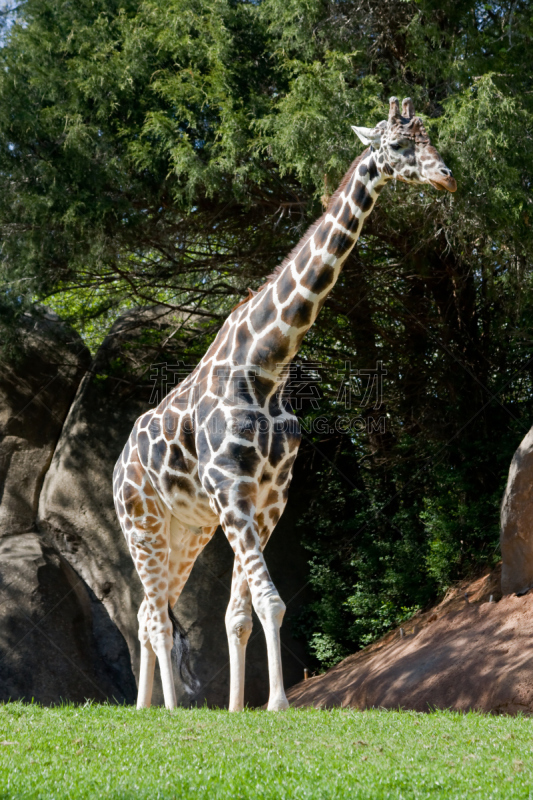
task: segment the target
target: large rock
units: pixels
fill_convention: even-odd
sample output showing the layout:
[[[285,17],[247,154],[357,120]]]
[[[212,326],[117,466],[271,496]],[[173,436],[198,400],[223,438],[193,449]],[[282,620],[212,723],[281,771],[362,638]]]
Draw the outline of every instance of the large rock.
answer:
[[[32,699],[43,704],[54,704],[60,701],[83,702],[87,699],[100,701],[132,702],[135,697],[135,683],[131,669],[127,647],[103,607],[64,559],[44,542],[41,536],[28,532],[0,539],[0,700]]]
[[[187,342],[182,319],[158,307],[126,314],[117,321],[101,346],[91,370],[81,384],[65,424],[42,490],[39,509],[39,525],[65,559],[90,588],[127,641],[135,675],[138,671],[137,611],[142,599],[142,589],[117,521],[112,501],[112,471],[136,418],[154,403],[151,365],[188,363]],[[193,666],[201,682],[201,688],[193,702],[226,705],[229,693],[229,668],[224,616],[229,597],[233,556],[225,537],[219,530],[196,564],[178,605],[178,615],[190,634]],[[282,632],[285,677],[288,686],[301,678],[304,658],[303,645],[291,637],[291,621],[305,599],[306,557],[299,544],[295,524],[298,514],[295,505],[283,517],[267,550],[267,560],[282,596],[288,602],[288,612]],[[253,706],[265,703],[268,693],[267,662],[263,635],[258,620],[249,646],[246,701]],[[178,692],[181,703],[192,702],[185,694]],[[155,700],[161,702],[160,690],[157,684]],[[159,369],[159,377],[164,381],[165,369]]]
[[[11,358],[3,357],[0,373],[0,700],[31,698],[44,703],[57,702],[61,699],[79,701],[87,698],[129,700],[134,696],[135,686],[124,641],[92,593],[60,555],[45,540],[35,527],[39,494],[69,408],[81,379],[91,364],[90,354],[78,335],[51,313],[43,310],[32,315],[26,313],[19,323],[17,353]]]
[[[533,428],[531,428],[513,456],[501,509],[501,527],[500,540],[502,559],[502,592],[506,594],[523,592],[533,586]]]
[[[12,535],[33,529],[41,486],[52,457],[62,426],[79,383],[90,364],[90,354],[80,338],[53,314],[47,311],[35,317],[28,314],[23,315],[19,330],[19,349],[13,359],[3,359],[0,377],[0,536]]]

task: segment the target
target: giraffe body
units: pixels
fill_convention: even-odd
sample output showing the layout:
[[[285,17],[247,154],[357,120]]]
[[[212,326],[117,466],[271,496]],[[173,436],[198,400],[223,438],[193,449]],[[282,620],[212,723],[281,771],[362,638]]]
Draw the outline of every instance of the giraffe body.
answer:
[[[138,615],[141,650],[138,708],[150,705],[156,656],[160,665],[165,703],[170,708],[176,704],[170,658],[173,630],[167,607],[174,607],[197,557],[221,524],[235,555],[231,594],[226,619],[230,656],[230,710],[242,709],[244,702],[244,671],[246,646],[252,627],[252,603],[260,619],[266,635],[270,683],[269,710],[287,708],[282,675],[279,630],[286,609],[268,573],[263,550],[285,506],[300,439],[299,423],[282,395],[286,370],[329,294],[383,186],[394,177],[413,183],[429,183],[454,192],[455,181],[430,143],[419,119],[413,116],[410,100],[405,100],[401,116],[397,99],[392,98],[389,120],[371,129],[353,129],[370,147],[353,163],[324,214],[258,292],[233,310],[200,363],[161,403],[138,419],[114,471],[114,494],[117,513],[146,594]]]

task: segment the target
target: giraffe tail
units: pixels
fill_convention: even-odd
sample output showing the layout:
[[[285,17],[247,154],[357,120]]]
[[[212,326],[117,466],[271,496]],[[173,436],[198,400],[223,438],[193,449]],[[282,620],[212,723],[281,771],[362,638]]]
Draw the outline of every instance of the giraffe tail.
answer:
[[[200,683],[194,674],[190,662],[190,644],[186,632],[178,620],[169,603],[168,611],[173,630],[173,646],[172,653],[181,679],[184,687],[187,693],[192,696],[197,693],[200,687]]]

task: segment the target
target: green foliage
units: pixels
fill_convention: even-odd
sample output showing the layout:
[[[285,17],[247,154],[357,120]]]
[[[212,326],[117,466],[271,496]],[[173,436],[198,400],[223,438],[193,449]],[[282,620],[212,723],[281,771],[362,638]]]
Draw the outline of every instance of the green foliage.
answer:
[[[130,308],[137,307],[134,302],[125,298],[118,307],[110,298],[108,292],[98,288],[64,288],[58,287],[58,291],[47,297],[47,306],[66,321],[71,323],[75,326],[89,348],[94,353],[102,342],[112,325],[121,313]]]
[[[261,26],[252,6],[228,3],[154,2],[83,2],[72,5],[26,0],[21,25],[14,25],[1,52],[0,105],[0,166],[6,190],[0,199],[3,263],[6,288],[14,298],[36,293],[44,299],[59,289],[106,290],[109,304],[152,303],[164,291],[177,308],[196,309],[205,303],[209,315],[219,318],[229,307],[223,299],[235,293],[236,255],[245,260],[247,248],[242,249],[242,231],[248,229],[255,260],[263,256],[262,232],[253,230],[257,209],[246,218],[242,204],[250,204],[249,192],[269,180],[268,172],[251,152],[251,120],[261,113],[270,71],[261,50]]]

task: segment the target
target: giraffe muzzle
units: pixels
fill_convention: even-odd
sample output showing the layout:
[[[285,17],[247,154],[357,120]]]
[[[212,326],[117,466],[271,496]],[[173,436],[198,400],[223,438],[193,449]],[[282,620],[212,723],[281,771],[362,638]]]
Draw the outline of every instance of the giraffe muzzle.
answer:
[[[454,177],[450,175],[449,176],[439,175],[433,178],[429,178],[429,181],[433,187],[440,191],[441,190],[446,190],[453,193],[457,190],[457,183]]]

